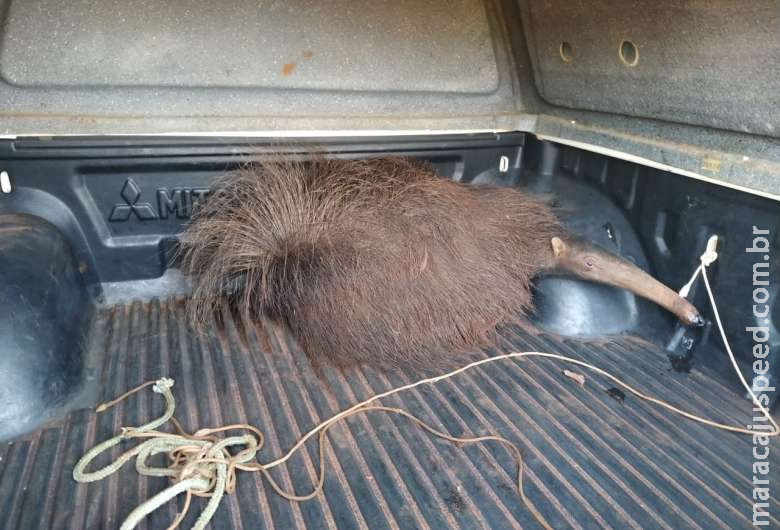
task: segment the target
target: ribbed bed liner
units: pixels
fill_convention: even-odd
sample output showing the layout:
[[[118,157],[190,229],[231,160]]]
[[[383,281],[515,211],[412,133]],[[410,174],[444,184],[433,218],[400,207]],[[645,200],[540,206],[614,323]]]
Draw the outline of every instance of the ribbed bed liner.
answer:
[[[666,414],[628,394],[623,404],[605,391],[613,385],[586,371],[541,359],[499,361],[442,382],[382,400],[385,405],[403,408],[454,435],[497,433],[516,442],[524,450],[526,494],[555,528],[748,528],[752,522],[752,438],[718,431]],[[210,336],[194,335],[185,325],[182,299],[168,299],[106,308],[96,316],[90,338],[90,355],[103,360],[98,376],[100,400],[109,399],[142,382],[166,375],[176,379],[177,417],[188,429],[239,422],[253,423],[268,434],[262,460],[279,455],[319,421],[375,393],[416,379],[420,374],[382,374],[369,370],[342,372],[325,370],[323,384],[285,331],[268,322],[253,324],[227,314]],[[212,528],[533,528],[537,525],[516,494],[514,461],[500,445],[456,446],[428,435],[402,418],[375,412],[354,417],[331,429],[325,451],[328,464],[324,493],[309,501],[295,504],[276,495],[257,474],[240,474],[236,493],[226,497],[211,524]],[[19,441],[0,446],[0,526],[6,529],[73,528],[116,528],[132,508],[164,487],[165,480],[139,478],[131,464],[106,481],[79,486],[70,478],[74,463],[86,450],[125,426],[140,425],[162,412],[162,398],[146,390],[99,416],[87,408],[70,413],[66,419]],[[750,407],[735,391],[718,382],[713,374],[697,366],[691,374],[673,373],[664,354],[642,340],[624,337],[596,342],[562,340],[516,326],[503,331],[504,349],[558,352],[587,360],[616,374],[638,388],[708,417],[742,425],[750,423]],[[275,474],[282,486],[308,493],[316,475],[316,445],[312,443]],[[166,528],[178,510],[172,503],[147,518],[142,529]],[[780,467],[780,447],[774,439],[770,446],[770,469]],[[584,388],[561,373],[564,367],[586,375]],[[775,497],[770,501],[771,527],[778,527],[780,507]],[[203,503],[197,498],[184,527],[192,523]]]

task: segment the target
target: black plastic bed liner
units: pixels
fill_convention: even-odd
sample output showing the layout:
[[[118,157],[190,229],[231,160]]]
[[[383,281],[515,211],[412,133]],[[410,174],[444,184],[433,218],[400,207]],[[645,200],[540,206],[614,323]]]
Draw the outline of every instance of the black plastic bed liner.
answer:
[[[454,435],[499,433],[524,449],[526,494],[555,528],[748,528],[752,522],[752,437],[722,432],[664,413],[628,394],[622,402],[606,391],[613,385],[588,372],[546,360],[499,361],[429,387],[423,387],[383,400],[385,405],[402,407]],[[253,324],[227,314],[208,336],[194,334],[186,327],[181,298],[106,307],[95,316],[89,340],[90,357],[100,359],[98,401],[109,399],[146,380],[169,376],[176,380],[177,418],[189,429],[247,421],[268,433],[263,461],[280,454],[319,421],[379,391],[416,379],[420,374],[380,374],[371,370],[340,372],[325,369],[323,384],[284,330],[267,322]],[[326,449],[328,467],[323,494],[305,503],[292,503],[276,495],[257,474],[240,474],[236,493],[226,497],[211,524],[212,528],[484,528],[537,527],[514,490],[515,462],[503,448],[493,445],[459,447],[431,437],[402,418],[373,413],[354,417],[331,429]],[[79,486],[70,478],[75,461],[88,449],[125,426],[141,425],[162,411],[162,398],[146,390],[101,415],[84,408],[22,440],[0,446],[0,527],[5,529],[74,528],[116,528],[132,508],[164,487],[163,479],[139,479],[131,463],[106,481]],[[612,372],[638,388],[707,417],[743,425],[751,422],[749,404],[711,372],[698,366],[689,375],[671,371],[666,356],[654,346],[629,336],[589,342],[562,340],[518,326],[503,330],[504,349],[560,352],[587,360]],[[315,479],[316,447],[313,443],[274,473],[283,487],[306,493]],[[145,529],[166,528],[178,510],[171,502],[144,521]],[[779,527],[780,505],[775,497],[770,502],[770,527]],[[770,469],[780,468],[780,448],[774,439],[770,448]],[[564,367],[586,375],[584,387],[562,374]],[[184,528],[189,526],[203,504],[197,497]]]

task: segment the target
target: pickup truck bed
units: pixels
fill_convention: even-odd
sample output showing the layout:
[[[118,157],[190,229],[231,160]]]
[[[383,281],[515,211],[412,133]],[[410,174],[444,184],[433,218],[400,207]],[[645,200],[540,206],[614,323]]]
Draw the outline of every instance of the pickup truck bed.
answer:
[[[499,433],[520,445],[525,459],[525,492],[555,528],[748,528],[752,522],[751,490],[752,438],[723,432],[669,414],[628,394],[623,402],[606,392],[614,385],[594,374],[545,359],[498,361],[431,386],[425,386],[381,401],[385,405],[403,408],[453,435]],[[101,307],[92,320],[87,352],[98,401],[108,400],[147,380],[167,376],[176,379],[177,417],[188,430],[237,422],[250,422],[268,434],[262,460],[278,455],[321,420],[375,393],[420,378],[425,374],[401,372],[384,374],[368,369],[339,372],[326,368],[320,379],[285,330],[269,322],[253,324],[235,315],[224,315],[207,336],[188,329],[181,296]],[[459,447],[429,436],[402,418],[371,413],[353,417],[330,431],[325,453],[329,465],[322,494],[307,502],[292,503],[275,494],[258,474],[239,473],[237,491],[225,498],[211,524],[211,528],[533,528],[536,523],[514,490],[515,467],[509,453],[495,444]],[[80,409],[26,437],[0,447],[0,510],[3,528],[115,528],[134,507],[165,486],[164,479],[139,478],[131,463],[104,482],[76,485],[70,475],[76,460],[88,449],[125,426],[139,425],[162,413],[163,399],[145,390],[102,414]],[[639,389],[705,417],[738,425],[750,423],[750,405],[714,370],[703,365],[688,373],[674,371],[663,350],[641,339],[627,335],[588,340],[560,338],[520,323],[501,329],[502,351],[533,350],[558,352],[580,358],[612,372]],[[273,471],[282,486],[307,493],[316,476],[316,444],[312,442],[284,468]],[[145,524],[148,529],[166,528],[178,510],[172,503],[155,512]],[[780,445],[775,437],[770,443],[770,468],[780,467]],[[780,503],[772,497],[770,526],[779,526]],[[564,367],[584,374],[584,387],[561,373]],[[205,503],[197,497],[184,526],[188,527]]]

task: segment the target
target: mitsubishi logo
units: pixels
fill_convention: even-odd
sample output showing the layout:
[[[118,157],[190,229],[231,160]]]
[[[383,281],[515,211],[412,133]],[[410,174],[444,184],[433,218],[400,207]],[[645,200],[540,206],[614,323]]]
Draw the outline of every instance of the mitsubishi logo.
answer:
[[[158,216],[151,203],[147,202],[139,202],[141,195],[141,190],[137,183],[131,178],[127,178],[121,191],[121,195],[126,204],[115,204],[112,209],[109,218],[110,221],[126,221],[134,214],[141,220],[150,220],[157,219]]]
[[[154,220],[166,220],[170,218],[181,219],[189,219],[197,206],[205,201],[210,193],[209,187],[160,187],[155,190],[156,198],[156,206],[152,203],[141,200],[142,192],[140,187],[133,178],[127,178],[121,190],[120,194],[125,203],[114,204],[108,217],[110,222],[124,222],[130,220],[134,216],[141,221]],[[148,194],[145,199],[149,199]]]

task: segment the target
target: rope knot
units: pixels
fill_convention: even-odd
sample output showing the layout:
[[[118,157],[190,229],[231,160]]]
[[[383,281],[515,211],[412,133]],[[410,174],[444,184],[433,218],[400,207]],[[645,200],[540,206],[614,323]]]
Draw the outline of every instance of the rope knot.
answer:
[[[706,267],[710,265],[718,259],[717,247],[718,243],[718,235],[713,235],[708,240],[705,252],[701,256],[700,258],[702,265]]]
[[[173,387],[174,383],[173,379],[163,377],[155,382],[152,388],[154,392],[162,394],[165,390],[169,390]]]
[[[712,235],[708,240],[705,251],[700,257],[701,265],[697,267],[690,279],[678,292],[679,296],[686,299],[694,282],[702,271],[704,269],[714,263],[718,258],[717,248],[718,242],[718,235]]]

